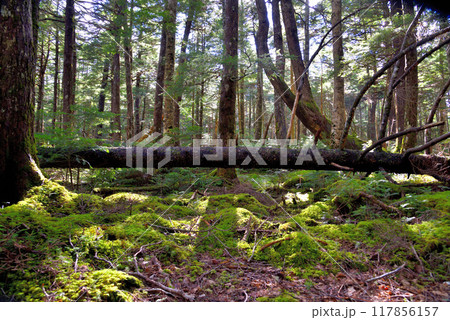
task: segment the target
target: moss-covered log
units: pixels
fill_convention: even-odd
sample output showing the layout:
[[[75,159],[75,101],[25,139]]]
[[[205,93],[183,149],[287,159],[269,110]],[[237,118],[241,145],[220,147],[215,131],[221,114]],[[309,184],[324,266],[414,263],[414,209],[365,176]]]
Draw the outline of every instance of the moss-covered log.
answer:
[[[335,150],[308,148],[296,149],[244,147],[231,148],[227,147],[216,148],[212,147],[195,148],[187,147],[131,148],[120,147],[116,148],[89,149],[62,153],[59,149],[43,148],[38,149],[40,163],[42,168],[88,167],[99,168],[148,167],[157,168],[164,162],[164,167],[216,167],[226,168],[230,167],[249,168],[275,168],[317,170],[347,170],[365,172],[374,172],[382,169],[389,173],[428,174],[440,178],[440,180],[449,181],[450,175],[450,159],[436,156],[412,155],[406,161],[402,155],[380,152],[372,152],[366,155],[363,159],[359,160],[361,152],[354,150]]]

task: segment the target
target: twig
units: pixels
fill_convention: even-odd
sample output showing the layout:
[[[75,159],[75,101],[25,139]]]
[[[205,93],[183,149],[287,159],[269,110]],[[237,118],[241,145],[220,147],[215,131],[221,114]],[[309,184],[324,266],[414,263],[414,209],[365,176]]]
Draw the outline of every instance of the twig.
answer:
[[[258,250],[261,251],[275,244],[288,240],[292,240],[294,238],[290,237],[285,237],[287,238],[283,238],[275,240],[264,245]]]
[[[386,277],[396,273],[398,272],[405,267],[406,264],[404,262],[404,264],[397,268],[392,271],[386,273],[376,277],[369,279],[365,281],[366,283],[375,281]]]
[[[74,273],[78,272],[77,271],[78,266],[79,254],[75,249],[75,247],[72,242],[71,239],[71,235],[69,235],[69,243],[71,246],[75,251],[76,256],[74,264]]]
[[[422,273],[425,273],[425,269],[423,263],[414,247],[412,243],[410,246],[412,251],[414,254],[416,258],[419,262],[421,267]]]
[[[375,198],[375,197],[364,192],[360,192],[360,196],[361,196],[367,199],[374,204],[378,206],[387,211],[396,213],[400,216],[404,213],[399,209],[395,207],[388,205],[381,201]]]
[[[245,296],[245,298],[243,302],[247,302],[248,300],[248,295],[244,289],[243,292]]]
[[[354,168],[352,168],[340,165],[333,162],[330,162],[330,166],[331,165],[339,169],[341,169],[345,171],[354,171]]]
[[[98,253],[99,252],[95,251],[94,259],[95,258],[99,260],[103,261],[109,264],[112,269],[115,269],[115,267],[113,263],[107,259],[98,257]]]
[[[188,301],[194,301],[195,297],[196,296],[192,295],[186,293],[181,290],[171,288],[151,279],[145,275],[139,272],[128,272],[128,274],[140,278],[149,284],[153,286],[155,286],[163,290],[180,297]]]

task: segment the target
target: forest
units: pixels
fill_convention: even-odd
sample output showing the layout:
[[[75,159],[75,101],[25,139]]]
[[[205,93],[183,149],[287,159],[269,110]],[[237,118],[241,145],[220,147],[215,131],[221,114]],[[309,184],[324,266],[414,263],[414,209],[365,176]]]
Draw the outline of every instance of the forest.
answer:
[[[207,301],[266,302],[407,302],[450,301],[450,11],[438,1],[378,0],[0,0],[0,302],[141,302]]]

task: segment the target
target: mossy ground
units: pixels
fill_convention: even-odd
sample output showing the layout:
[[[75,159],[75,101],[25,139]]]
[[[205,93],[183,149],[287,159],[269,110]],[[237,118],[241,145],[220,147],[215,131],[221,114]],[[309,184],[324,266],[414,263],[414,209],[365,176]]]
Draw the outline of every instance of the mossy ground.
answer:
[[[128,191],[102,197],[94,194],[69,191],[58,183],[46,181],[44,185],[31,189],[23,201],[0,210],[0,286],[6,299],[25,301],[172,301],[181,299],[162,290],[149,289],[146,284],[129,273],[138,271],[152,277],[166,286],[194,294],[199,301],[299,301],[318,301],[322,285],[335,286],[331,291],[344,287],[337,296],[347,292],[364,300],[390,300],[378,286],[384,283],[382,279],[363,292],[350,278],[367,279],[405,264],[405,270],[392,277],[398,288],[418,292],[410,300],[445,300],[448,289],[445,284],[450,274],[450,191],[447,187],[403,186],[386,181],[383,176],[376,174],[364,179],[335,172],[238,170],[240,181],[249,181],[260,194],[268,191],[280,205],[265,205],[249,194],[224,193],[219,181],[204,171],[183,169],[161,172],[150,180],[158,186],[151,191],[144,185],[149,179],[128,170],[114,174],[125,179],[123,185],[110,185]],[[360,197],[362,191],[402,211],[402,216],[397,216]],[[181,191],[188,189],[186,177],[202,177],[186,194]],[[178,181],[171,195],[166,193],[173,181]],[[127,187],[135,178],[140,189]],[[93,187],[88,175],[85,191]],[[427,294],[426,288],[433,288],[433,294]]]

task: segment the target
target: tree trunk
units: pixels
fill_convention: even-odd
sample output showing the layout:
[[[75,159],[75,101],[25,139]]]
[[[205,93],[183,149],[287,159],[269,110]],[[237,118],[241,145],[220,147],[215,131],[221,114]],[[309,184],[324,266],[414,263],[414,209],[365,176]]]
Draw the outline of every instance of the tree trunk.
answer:
[[[56,29],[55,42],[55,65],[53,87],[53,106],[52,125],[52,129],[55,130],[56,126],[56,118],[58,109],[59,89],[59,29],[57,25],[55,28]],[[56,9],[58,14],[59,8],[59,0],[57,0],[57,7]]]
[[[143,129],[141,124],[140,109],[141,91],[140,93],[141,87],[141,72],[138,72],[136,76],[136,91],[134,105],[134,127],[135,131],[134,133],[135,135],[139,133]],[[141,57],[141,51],[139,51],[138,56],[139,60]]]
[[[411,155],[408,159],[404,159],[402,154],[378,152],[370,152],[360,160],[361,151],[353,150],[316,149],[306,146],[300,149],[244,147],[202,147],[198,148],[184,147],[173,147],[147,148],[143,148],[141,153],[135,148],[110,148],[79,150],[64,154],[60,150],[52,148],[39,148],[38,152],[42,168],[61,168],[68,167],[69,162],[77,167],[112,168],[127,168],[127,156],[135,164],[137,155],[142,156],[142,165],[155,168],[170,154],[170,161],[163,166],[168,167],[183,167],[250,168],[278,168],[302,170],[322,170],[368,172],[384,171],[395,173],[408,173],[429,174],[439,178],[444,181],[450,182],[450,160],[444,157],[417,155]],[[86,161],[76,161],[76,159],[83,159]]]
[[[120,61],[119,48],[120,47],[116,46],[116,52],[113,56],[112,67],[112,72],[111,95],[111,112],[116,115],[112,118],[111,126],[111,136],[112,140],[117,141],[121,141],[121,123],[120,100]]]
[[[417,127],[418,123],[418,69],[415,65],[405,78],[405,95],[406,99],[405,112],[406,122],[409,127]],[[406,68],[408,68],[417,62],[417,48],[416,48],[406,54]],[[406,137],[406,142],[404,146],[405,150],[415,147],[417,143],[417,133],[412,133]],[[414,6],[406,0],[404,3],[405,11],[411,18],[414,18]],[[417,41],[415,30],[408,36],[407,47]]]
[[[99,95],[98,106],[98,111],[100,112],[104,112],[105,108],[106,92],[106,90],[108,79],[110,62],[109,59],[105,59],[103,69],[103,73],[101,83],[101,90]],[[99,138],[102,136],[102,131],[103,127],[102,123],[97,126],[97,130],[96,137]]]
[[[256,116],[255,125],[255,139],[258,139],[257,140],[262,138],[262,133],[264,121],[264,101],[263,78],[263,72],[261,63],[258,62],[257,71],[257,86],[256,105],[256,109],[255,118]]]
[[[191,30],[195,12],[194,2],[191,0],[189,3],[189,7],[182,41],[181,45],[180,54],[178,62],[177,75],[176,86],[177,84],[176,93],[176,102],[174,106],[174,124],[176,128],[180,128],[180,109],[179,105],[182,100],[182,96],[183,92],[185,76],[185,67],[187,46]]]
[[[235,116],[236,94],[238,71],[238,32],[239,8],[238,0],[224,0],[224,5],[223,9],[224,17],[224,39],[225,53],[223,69],[223,74],[221,84],[221,92],[219,106],[219,124],[218,129],[220,137],[224,146],[228,146],[231,139],[235,139]],[[218,175],[227,179],[235,179],[237,176],[235,169],[224,169],[222,168],[218,170]]]
[[[131,41],[126,38],[124,48],[124,53],[125,75],[126,88],[127,110],[127,118],[126,133],[127,139],[132,138],[135,132],[134,125],[134,114],[132,84],[132,54]]]
[[[396,121],[396,126],[397,132],[403,131],[405,128],[405,112],[406,92],[405,81],[401,82],[395,90]],[[396,20],[403,15],[402,2],[401,0],[391,0],[391,14]],[[394,54],[396,54],[402,50],[403,35],[401,33],[393,39]],[[396,75],[396,79],[394,81],[398,79],[405,70],[405,59],[403,56],[398,62],[398,71]],[[401,148],[403,137],[402,137],[397,140],[397,150],[401,151]]]
[[[285,73],[285,64],[284,49],[283,38],[280,15],[280,0],[272,0],[272,14],[274,38],[274,44],[277,56],[276,57],[276,63],[277,71],[280,77],[284,79]],[[279,94],[274,90],[274,97],[275,101],[274,105],[275,125],[275,130],[277,139],[285,139],[287,134],[286,121],[285,110],[284,103]]]
[[[0,120],[0,204],[14,203],[22,199],[28,189],[41,183],[44,178],[35,162],[35,143],[33,134],[34,114],[33,98],[34,76],[34,71],[36,59],[36,42],[39,0],[12,0],[0,4],[0,96],[0,111],[1,115]]]
[[[376,142],[377,141],[376,128],[376,110],[377,102],[378,98],[376,93],[373,93],[368,100],[369,101],[368,114],[367,133],[368,139],[372,141],[372,143]]]
[[[36,121],[35,132],[39,132],[39,133],[43,132],[43,115],[44,117],[43,108],[43,104],[45,84],[45,75],[47,67],[49,57],[50,49],[50,39],[47,39],[47,49],[45,53],[44,48],[44,42],[41,46],[41,51],[38,76],[39,77],[38,90],[37,108]]]
[[[164,87],[165,91],[164,102],[164,132],[166,133],[176,128],[175,119],[175,103],[173,95],[174,88],[173,87],[173,81],[175,62],[175,48],[176,26],[177,0],[168,0],[168,18],[166,28],[166,47],[164,79]]]
[[[74,62],[74,47],[75,31],[74,18],[75,14],[74,5],[74,0],[66,0],[65,19],[64,56],[62,85],[63,87],[63,127],[66,129],[71,128],[73,120],[72,100],[74,84],[73,82]]]
[[[239,91],[238,100],[238,109],[239,129],[239,137],[244,139],[245,135],[245,95],[244,78],[243,78],[239,81],[238,86],[238,93]],[[240,73],[243,74],[243,72]]]
[[[344,95],[344,78],[342,74],[343,72],[343,47],[342,24],[340,22],[342,18],[342,0],[332,0],[332,11],[331,24],[337,26],[332,30],[333,40],[333,44],[334,88],[333,100],[332,117],[331,142],[334,147],[339,147],[340,138],[343,134],[346,119]]]
[[[167,39],[166,30],[166,22],[164,18],[162,27],[160,44],[158,65],[156,78],[154,115],[154,125],[155,132],[162,133],[163,131],[163,104],[164,98],[163,93],[165,73],[165,66],[166,44],[166,37]]]

